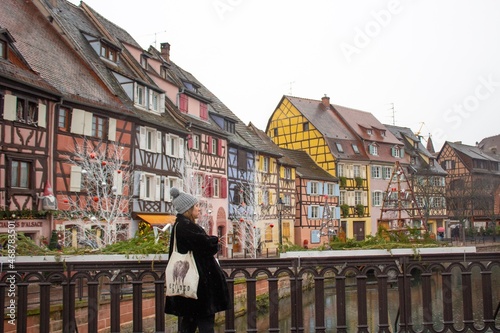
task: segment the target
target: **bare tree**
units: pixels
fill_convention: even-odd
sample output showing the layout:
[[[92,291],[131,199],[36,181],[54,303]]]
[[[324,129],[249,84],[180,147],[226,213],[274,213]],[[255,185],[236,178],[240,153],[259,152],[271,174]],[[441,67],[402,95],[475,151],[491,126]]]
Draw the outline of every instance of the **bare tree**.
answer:
[[[80,183],[80,191],[76,191],[64,199],[65,208],[62,212],[63,216],[84,227],[77,231],[79,243],[99,248],[116,242],[119,238],[128,234],[128,230],[124,226],[126,222],[130,221],[130,202],[131,166],[126,158],[129,151],[117,144],[95,143],[84,138],[71,154],[68,160],[72,167],[72,187],[75,183]],[[81,178],[75,177],[78,172],[82,173]]]

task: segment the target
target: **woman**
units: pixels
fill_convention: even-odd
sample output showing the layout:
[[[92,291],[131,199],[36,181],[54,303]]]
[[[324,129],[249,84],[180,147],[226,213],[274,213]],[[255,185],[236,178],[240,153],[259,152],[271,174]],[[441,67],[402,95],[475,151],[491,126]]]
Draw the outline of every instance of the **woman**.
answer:
[[[180,296],[166,296],[165,312],[179,317],[181,333],[194,333],[198,327],[200,333],[214,333],[215,313],[228,309],[230,305],[229,293],[224,275],[214,256],[218,250],[218,237],[208,235],[195,221],[201,213],[197,200],[194,196],[180,191],[176,188],[172,188],[170,192],[174,208],[178,212],[174,226],[178,252],[183,253],[193,251],[199,275],[199,282],[197,292],[198,299],[185,298]],[[173,239],[171,239],[169,253],[172,254],[173,244]]]

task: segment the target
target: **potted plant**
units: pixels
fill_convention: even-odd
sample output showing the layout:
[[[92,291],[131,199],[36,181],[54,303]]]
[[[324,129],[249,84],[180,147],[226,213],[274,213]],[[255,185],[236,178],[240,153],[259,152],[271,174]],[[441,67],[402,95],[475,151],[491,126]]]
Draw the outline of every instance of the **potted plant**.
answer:
[[[357,188],[363,187],[363,178],[362,178],[358,176],[359,177],[355,177],[356,186],[359,187]]]
[[[340,176],[342,177],[339,177],[340,182],[340,186],[342,187],[346,187],[347,185],[347,178],[344,176]]]
[[[356,209],[357,215],[361,217],[362,216],[364,216],[365,208],[364,210],[364,205],[360,204],[358,204],[357,206],[356,204]]]
[[[348,217],[349,215],[349,205],[345,204],[343,204],[340,206],[341,212],[343,217]]]

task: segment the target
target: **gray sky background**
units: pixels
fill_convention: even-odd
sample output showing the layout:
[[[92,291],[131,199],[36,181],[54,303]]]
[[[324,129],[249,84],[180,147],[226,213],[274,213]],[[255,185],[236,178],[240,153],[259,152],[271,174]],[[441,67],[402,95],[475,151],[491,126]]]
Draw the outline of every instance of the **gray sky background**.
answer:
[[[473,145],[483,138],[500,134],[500,1],[492,0],[309,0],[86,0],[87,4],[109,20],[128,31],[144,49],[165,42],[171,43],[171,59],[194,75],[215,94],[245,123],[251,122],[265,131],[268,119],[284,94],[318,100],[327,93],[332,103],[373,113],[382,123],[408,127],[426,137],[431,134],[437,151],[447,139]],[[79,5],[79,0],[70,1]]]

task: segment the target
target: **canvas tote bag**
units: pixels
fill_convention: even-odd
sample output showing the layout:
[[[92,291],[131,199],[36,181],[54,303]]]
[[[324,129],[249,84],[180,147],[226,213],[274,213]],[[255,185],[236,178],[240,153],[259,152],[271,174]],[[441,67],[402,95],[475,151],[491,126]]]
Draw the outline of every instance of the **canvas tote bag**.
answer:
[[[174,243],[171,256],[169,258],[165,273],[166,285],[166,296],[181,296],[183,297],[197,299],[197,291],[199,279],[199,275],[192,251],[188,251],[185,255],[178,252],[177,247],[175,227],[174,229],[173,238]]]

